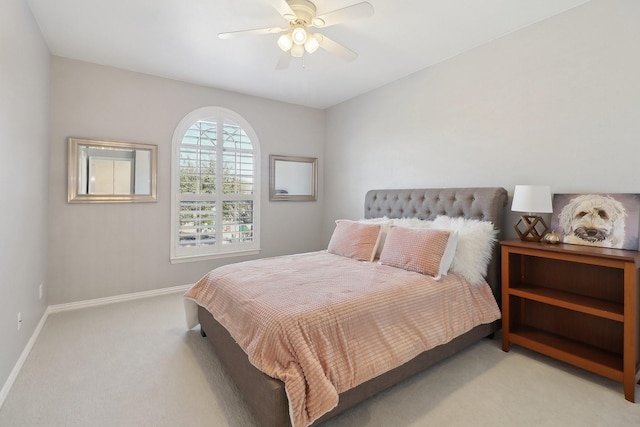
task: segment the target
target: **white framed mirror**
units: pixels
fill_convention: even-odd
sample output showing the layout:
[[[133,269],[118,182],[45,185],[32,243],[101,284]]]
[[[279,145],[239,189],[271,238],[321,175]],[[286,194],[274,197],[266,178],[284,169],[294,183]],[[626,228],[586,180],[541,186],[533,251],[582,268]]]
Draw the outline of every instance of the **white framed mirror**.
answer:
[[[128,143],[115,141],[68,138],[68,203],[124,202],[152,202],[157,201],[157,187],[156,183],[157,167],[157,146],[149,144]]]
[[[279,155],[270,155],[270,182],[269,189],[271,201],[313,201],[317,200],[317,158],[285,156]]]

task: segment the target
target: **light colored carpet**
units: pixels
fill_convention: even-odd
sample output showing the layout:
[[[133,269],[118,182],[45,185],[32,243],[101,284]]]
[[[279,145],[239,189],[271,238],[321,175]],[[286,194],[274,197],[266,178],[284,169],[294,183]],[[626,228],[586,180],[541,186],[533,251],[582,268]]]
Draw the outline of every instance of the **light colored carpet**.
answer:
[[[75,426],[234,427],[256,426],[256,422],[220,365],[206,339],[201,338],[198,329],[186,331],[181,294],[174,294],[54,314],[49,317],[38,340],[0,411],[0,427],[36,426],[69,427]],[[498,338],[491,340],[487,339],[326,423],[325,427],[398,426],[636,426],[640,425],[640,403],[633,404],[624,399],[621,384],[608,380],[514,346],[509,353],[501,352]],[[640,385],[635,390],[640,401]]]

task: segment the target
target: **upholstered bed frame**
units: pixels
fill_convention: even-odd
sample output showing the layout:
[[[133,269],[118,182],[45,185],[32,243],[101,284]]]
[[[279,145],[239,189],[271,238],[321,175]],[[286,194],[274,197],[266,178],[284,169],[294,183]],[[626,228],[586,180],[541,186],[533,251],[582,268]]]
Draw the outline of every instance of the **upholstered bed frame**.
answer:
[[[492,221],[495,227],[500,233],[503,228],[504,209],[507,202],[507,191],[502,188],[450,188],[442,189],[371,190],[366,194],[364,217],[371,218],[386,216],[390,218],[415,217],[422,219],[432,219],[439,215],[444,215]],[[202,334],[209,338],[219,358],[236,384],[260,424],[265,427],[279,427],[290,426],[288,403],[283,383],[266,375],[250,364],[247,356],[222,326],[204,308],[200,307],[198,313]],[[341,394],[338,406],[315,422],[316,425],[350,408],[372,396],[402,381],[498,330],[498,321],[491,324],[481,325],[445,344],[423,353],[407,363]],[[498,302],[501,294],[500,285],[499,247],[495,244],[491,263],[488,269],[487,280]]]

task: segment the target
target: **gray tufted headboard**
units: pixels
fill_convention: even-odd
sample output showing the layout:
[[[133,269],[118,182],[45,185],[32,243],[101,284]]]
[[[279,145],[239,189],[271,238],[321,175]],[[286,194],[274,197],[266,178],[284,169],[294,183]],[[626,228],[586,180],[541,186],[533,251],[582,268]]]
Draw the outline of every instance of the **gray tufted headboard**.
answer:
[[[476,219],[493,222],[495,228],[499,231],[497,240],[503,239],[504,217],[504,211],[508,197],[507,191],[503,187],[495,188],[462,188],[370,190],[365,196],[365,218],[386,217],[392,218],[413,217],[423,219],[433,219],[439,215]],[[500,266],[499,245],[495,244],[493,251],[492,260],[489,266],[486,278],[499,304],[501,293],[500,286]]]

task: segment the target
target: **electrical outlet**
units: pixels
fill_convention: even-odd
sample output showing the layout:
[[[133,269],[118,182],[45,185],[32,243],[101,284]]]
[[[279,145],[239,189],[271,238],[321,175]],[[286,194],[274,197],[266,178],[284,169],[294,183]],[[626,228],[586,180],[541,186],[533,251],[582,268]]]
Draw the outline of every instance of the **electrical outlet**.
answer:
[[[21,312],[18,312],[17,314],[17,318],[18,322],[17,325],[17,329],[20,330],[21,328],[22,320],[21,316]]]
[[[44,286],[42,282],[39,286],[39,299],[42,299],[43,298],[43,294],[44,290],[43,288]]]

